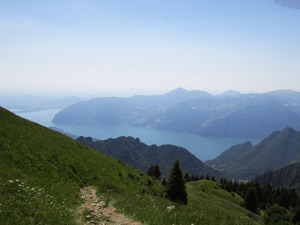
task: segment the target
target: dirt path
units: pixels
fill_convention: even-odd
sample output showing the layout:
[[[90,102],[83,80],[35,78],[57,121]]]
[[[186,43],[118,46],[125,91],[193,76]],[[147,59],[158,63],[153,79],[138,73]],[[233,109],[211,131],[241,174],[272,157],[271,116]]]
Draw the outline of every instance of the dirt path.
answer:
[[[96,192],[95,188],[91,187],[85,187],[80,190],[80,197],[84,200],[83,204],[79,207],[77,212],[78,216],[77,224],[84,225],[90,224],[103,225],[142,225],[142,223],[134,221],[117,211],[112,205],[108,205],[103,201],[102,201],[96,196]]]

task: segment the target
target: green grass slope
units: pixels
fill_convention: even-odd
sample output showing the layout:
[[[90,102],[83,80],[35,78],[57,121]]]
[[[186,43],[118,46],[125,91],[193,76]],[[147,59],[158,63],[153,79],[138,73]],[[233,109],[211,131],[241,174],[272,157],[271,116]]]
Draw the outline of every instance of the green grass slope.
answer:
[[[133,218],[141,221],[145,224],[229,224],[261,224],[261,216],[249,216],[249,212],[240,206],[242,199],[236,195],[235,197],[216,186],[212,181],[200,181],[187,184],[189,204],[185,206],[172,203],[163,197],[163,186],[158,182],[134,169],[77,142],[61,134],[18,117],[4,109],[0,107],[0,217],[1,225],[14,224],[74,224],[76,208],[80,205],[79,188],[85,186],[95,186],[103,198],[114,202],[117,209]],[[175,205],[176,209],[170,213],[166,213],[166,207],[170,205]]]

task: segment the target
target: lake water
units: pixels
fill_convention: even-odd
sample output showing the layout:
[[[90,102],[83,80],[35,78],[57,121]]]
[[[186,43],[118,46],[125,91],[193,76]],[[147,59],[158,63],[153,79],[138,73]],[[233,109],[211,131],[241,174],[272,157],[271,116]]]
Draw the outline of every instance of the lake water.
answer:
[[[47,127],[53,126],[61,129],[69,133],[79,136],[89,136],[100,139],[114,138],[121,136],[127,136],[138,137],[143,142],[149,145],[154,144],[158,145],[167,144],[171,144],[183,147],[189,150],[193,154],[201,160],[204,161],[215,158],[230,147],[237,144],[242,143],[246,141],[250,141],[254,144],[258,143],[260,139],[225,138],[221,137],[205,137],[182,132],[168,131],[164,130],[150,129],[126,126],[107,125],[103,126],[97,125],[66,125],[54,124],[51,122],[54,116],[61,109],[55,109],[51,110],[46,110],[34,112],[16,113],[17,115]]]

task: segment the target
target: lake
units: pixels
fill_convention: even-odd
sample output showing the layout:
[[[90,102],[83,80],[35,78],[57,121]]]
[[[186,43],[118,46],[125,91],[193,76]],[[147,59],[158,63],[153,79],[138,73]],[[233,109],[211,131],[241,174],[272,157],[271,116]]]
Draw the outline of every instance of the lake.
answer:
[[[103,140],[103,139],[114,138],[121,136],[127,136],[138,137],[143,142],[149,145],[154,144],[158,145],[167,144],[171,144],[183,147],[189,150],[193,154],[201,160],[204,161],[215,158],[230,147],[234,145],[248,141],[250,141],[254,144],[256,144],[261,140],[259,139],[224,138],[222,137],[207,137],[195,135],[183,132],[170,131],[135,127],[128,126],[106,125],[69,125],[53,124],[52,120],[54,116],[61,109],[54,109],[50,110],[46,110],[34,112],[16,113],[17,115],[47,127],[53,126],[61,129],[69,133],[79,136],[89,136]]]

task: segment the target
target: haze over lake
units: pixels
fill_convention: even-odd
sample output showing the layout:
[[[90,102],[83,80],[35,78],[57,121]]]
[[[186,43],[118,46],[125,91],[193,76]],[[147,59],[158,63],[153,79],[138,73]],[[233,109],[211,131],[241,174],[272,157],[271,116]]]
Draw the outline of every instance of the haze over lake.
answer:
[[[103,140],[103,139],[114,138],[121,136],[127,136],[138,137],[143,142],[149,145],[154,144],[158,145],[167,144],[171,144],[183,147],[187,149],[202,161],[205,161],[216,157],[231,146],[250,140],[253,144],[259,143],[259,139],[224,138],[222,137],[207,137],[199,136],[187,133],[154,129],[150,129],[128,126],[106,125],[68,125],[54,124],[51,122],[54,116],[61,109],[53,109],[51,110],[44,110],[35,112],[15,113],[18,115],[47,127],[53,126],[61,129],[69,133],[79,136],[89,136]]]

